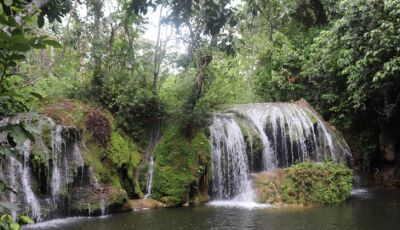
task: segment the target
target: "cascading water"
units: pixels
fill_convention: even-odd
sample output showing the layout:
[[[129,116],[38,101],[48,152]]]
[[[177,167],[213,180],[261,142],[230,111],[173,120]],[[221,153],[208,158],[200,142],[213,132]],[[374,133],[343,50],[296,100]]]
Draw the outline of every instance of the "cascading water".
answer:
[[[62,126],[56,125],[52,132],[52,152],[51,156],[53,165],[52,169],[51,184],[51,189],[52,199],[51,201],[53,212],[55,212],[60,204],[60,192],[63,186],[67,181],[65,175],[62,175],[63,153],[63,146],[65,145],[64,141],[62,137]]]
[[[154,158],[153,154],[156,147],[161,137],[161,121],[158,121],[156,125],[153,128],[151,132],[150,138],[148,146],[146,150],[146,157],[149,161],[149,166],[147,180],[147,191],[145,195],[144,194],[144,198],[150,198],[151,196],[152,185],[153,181],[154,163]]]
[[[253,172],[264,171],[282,167],[288,167],[294,163],[308,160],[313,161],[324,161],[328,160],[352,166],[352,158],[347,145],[311,108],[308,104],[301,103],[272,103],[241,105],[235,106],[224,113],[215,114],[210,129],[210,137],[212,149],[213,183],[212,193],[214,200],[225,200],[230,199],[234,201],[253,201],[252,188],[249,174]]]
[[[216,114],[210,129],[211,134],[212,156],[213,184],[212,192],[215,200],[210,203],[210,204],[218,206],[238,206],[251,208],[254,207],[263,207],[267,206],[254,203],[254,194],[249,173],[250,173],[245,141],[240,128],[233,118],[233,114]]]
[[[81,143],[79,139],[78,134],[75,130],[68,130],[64,127],[60,125],[56,125],[50,118],[38,116],[35,121],[31,121],[30,115],[22,115],[11,118],[6,118],[0,121],[0,127],[23,125],[32,129],[35,137],[34,141],[29,139],[25,140],[21,146],[14,148],[12,155],[7,158],[7,161],[1,164],[1,170],[0,179],[12,189],[0,195],[1,202],[9,202],[17,206],[19,210],[12,210],[11,213],[15,219],[20,215],[28,215],[37,222],[52,218],[62,217],[68,215],[71,195],[73,189],[77,190],[83,186],[93,186],[94,177],[89,166],[86,171],[81,149]],[[48,140],[39,135],[44,131],[42,130],[48,130]],[[106,213],[107,209],[107,204],[104,200],[102,204],[103,208],[101,211]],[[68,141],[64,136],[69,137]]]
[[[41,208],[38,200],[31,188],[30,175],[30,171],[28,163],[29,161],[30,152],[31,144],[30,140],[26,140],[24,143],[23,155],[22,176],[22,186],[25,196],[26,204],[28,204],[29,210],[30,215],[35,219],[38,221],[42,221],[41,214]],[[21,170],[21,165],[19,162],[17,163],[19,170]]]
[[[154,157],[152,156],[150,156],[149,163],[148,181],[147,184],[147,193],[143,196],[146,198],[150,198],[151,194],[152,184],[153,180],[154,164]]]

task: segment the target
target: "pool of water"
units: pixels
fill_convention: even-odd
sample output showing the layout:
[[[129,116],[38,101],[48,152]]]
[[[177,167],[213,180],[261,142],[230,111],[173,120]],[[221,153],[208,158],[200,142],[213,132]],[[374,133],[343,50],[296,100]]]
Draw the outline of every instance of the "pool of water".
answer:
[[[358,229],[362,230],[375,229],[400,229],[400,190],[368,190],[361,189],[353,191],[351,199],[345,204],[338,206],[334,206],[311,208],[290,208],[280,209],[266,206],[260,207],[229,205],[225,206],[220,203],[216,205],[205,205],[189,208],[178,208],[135,211],[94,218],[76,217],[49,221],[27,227],[23,229],[54,229],[77,230],[106,230],[113,229],[117,230],[140,229],[229,229],[253,229],[284,230],[303,229],[308,230],[331,229],[337,230]]]

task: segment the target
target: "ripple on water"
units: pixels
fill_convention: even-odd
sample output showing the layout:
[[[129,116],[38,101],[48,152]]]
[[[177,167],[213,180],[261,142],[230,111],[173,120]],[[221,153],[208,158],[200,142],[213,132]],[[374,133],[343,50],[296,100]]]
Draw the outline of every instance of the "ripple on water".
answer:
[[[23,226],[23,230],[50,229],[64,229],[63,226],[67,226],[75,223],[87,221],[91,219],[102,218],[106,218],[110,216],[111,215],[103,215],[105,216],[93,217],[72,217],[56,219],[51,220],[35,224],[27,225]]]
[[[248,202],[239,201],[225,200],[217,200],[207,203],[207,205],[219,207],[230,207],[237,208],[254,209],[258,208],[259,209],[268,208],[272,208],[273,206],[269,204],[263,204],[250,201]]]

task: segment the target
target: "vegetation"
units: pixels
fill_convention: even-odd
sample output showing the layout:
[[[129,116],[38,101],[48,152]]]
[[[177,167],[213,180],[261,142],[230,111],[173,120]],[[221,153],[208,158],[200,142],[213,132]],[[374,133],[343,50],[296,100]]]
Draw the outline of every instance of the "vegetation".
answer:
[[[350,197],[350,193],[352,189],[352,170],[342,165],[337,165],[333,163],[320,163],[302,162],[304,163],[297,164],[289,168],[285,177],[282,188],[283,195],[282,197],[284,202],[291,204],[339,204],[345,201]]]
[[[343,132],[353,152],[356,169],[375,176],[377,183],[393,186],[400,176],[399,156],[400,115],[399,104],[400,99],[399,0],[243,0],[239,1],[219,0],[190,1],[186,0],[65,0],[0,0],[0,120],[25,112],[38,116],[42,114],[52,118],[59,124],[76,130],[85,143],[84,155],[85,165],[92,166],[100,182],[125,189],[130,198],[142,198],[145,184],[142,171],[146,170],[150,137],[156,124],[165,124],[162,140],[154,151],[155,161],[153,197],[171,206],[204,200],[210,174],[210,151],[206,133],[211,113],[232,104],[284,101],[291,102],[304,98],[327,120]],[[283,190],[288,203],[337,203],[347,198],[349,189],[347,169],[329,164],[317,165],[306,163],[290,168]],[[51,148],[51,129],[45,127],[40,131],[23,123],[0,125],[0,164],[15,154],[27,138],[35,142],[33,163],[38,171],[52,164],[38,149],[39,143]],[[16,207],[0,203],[0,214],[4,214],[4,226],[12,226],[8,214]],[[155,40],[144,34],[155,20],[157,25]],[[13,189],[1,181],[0,192],[8,192]],[[312,172],[318,182],[306,177]],[[261,141],[255,140],[255,147],[260,149]],[[339,179],[340,188],[330,182]],[[41,140],[35,140],[36,135],[41,135]],[[304,189],[305,194],[294,189]]]
[[[352,188],[352,170],[345,166],[336,164],[331,162],[321,163],[304,162],[292,166],[286,169],[278,169],[271,171],[260,173],[254,176],[254,181],[259,202],[282,205],[316,205],[341,204],[349,198]]]
[[[162,139],[155,151],[155,167],[153,183],[152,198],[156,199],[161,201],[169,206],[174,206],[181,205],[187,202],[192,202],[204,191],[202,187],[209,180],[208,176],[211,176],[210,168],[210,150],[208,139],[202,131],[198,131],[195,135],[193,139],[189,140],[180,133],[180,129],[176,126],[170,125],[165,131]],[[203,180],[204,176],[206,181]]]

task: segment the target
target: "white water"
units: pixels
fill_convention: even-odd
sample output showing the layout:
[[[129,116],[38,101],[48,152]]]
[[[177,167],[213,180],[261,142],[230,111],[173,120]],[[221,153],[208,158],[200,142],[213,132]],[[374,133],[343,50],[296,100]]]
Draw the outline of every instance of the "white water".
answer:
[[[53,229],[62,229],[62,225],[66,225],[79,222],[85,220],[89,219],[89,217],[68,217],[70,218],[66,218],[54,219],[52,220],[39,223],[28,225],[23,226],[23,229],[27,230],[28,229],[40,229],[45,228],[43,229],[48,229],[52,228]]]
[[[339,140],[332,136],[333,131],[329,131],[330,129],[325,122],[320,119],[318,115],[306,107],[291,103],[266,103],[262,104],[242,105],[236,106],[231,110],[242,115],[258,135],[263,144],[263,163],[262,161],[263,170],[270,170],[279,167],[287,167],[299,160],[299,162],[309,160],[318,161],[331,160],[335,162],[347,163],[346,160],[351,159],[351,155],[346,144],[341,144]]]
[[[24,149],[23,153],[24,153],[23,159],[24,165],[23,163],[22,178],[22,187],[24,191],[26,202],[29,206],[30,208],[29,212],[34,219],[38,221],[42,221],[41,214],[41,208],[38,200],[31,188],[30,175],[30,171],[28,163],[29,163],[29,159],[31,144],[30,140],[26,140],[23,147]]]
[[[147,180],[147,190],[145,196],[144,194],[144,198],[150,198],[151,196],[154,168],[154,151],[161,137],[160,126],[161,126],[161,122],[159,121],[156,126],[154,126],[152,131],[151,134],[148,146],[146,150],[146,156],[149,161],[149,166]]]
[[[106,201],[103,199],[101,199],[100,206],[101,211],[101,215],[106,215],[107,213]]]
[[[52,198],[52,202],[53,210],[56,210],[59,202],[60,193],[63,185],[66,180],[66,178],[62,178],[61,170],[62,164],[62,157],[64,141],[62,137],[62,127],[61,125],[57,125],[52,132],[52,152],[51,156],[53,165],[52,166],[51,188]]]
[[[149,168],[148,177],[147,188],[147,192],[144,197],[145,198],[150,198],[151,196],[152,184],[153,180],[154,164],[154,158],[155,157],[151,156],[149,162]]]
[[[253,199],[254,195],[249,175],[248,161],[247,159],[245,142],[239,125],[235,122],[232,114],[226,114],[222,115],[218,114],[214,116],[214,120],[210,128],[211,135],[212,155],[213,185],[212,193],[215,199],[220,200],[210,204],[228,204],[226,200],[230,200],[229,202],[241,203],[244,205],[254,203]]]
[[[261,156],[261,171],[271,170],[280,167],[288,167],[294,163],[308,160],[319,161],[331,160],[335,162],[351,164],[351,155],[346,143],[341,143],[336,137],[333,130],[323,122],[315,112],[305,106],[291,103],[266,103],[264,104],[240,105],[232,108],[230,113],[215,114],[210,129],[210,136],[212,151],[212,162],[213,178],[212,193],[214,200],[209,204],[219,206],[227,206],[251,208],[258,207],[267,207],[254,202],[254,193],[249,175],[253,162],[251,157],[256,154],[253,142],[257,137],[262,143]],[[247,136],[247,144],[243,135],[242,128]]]

